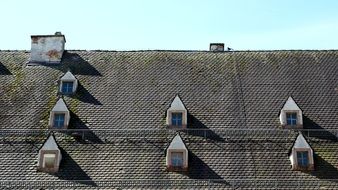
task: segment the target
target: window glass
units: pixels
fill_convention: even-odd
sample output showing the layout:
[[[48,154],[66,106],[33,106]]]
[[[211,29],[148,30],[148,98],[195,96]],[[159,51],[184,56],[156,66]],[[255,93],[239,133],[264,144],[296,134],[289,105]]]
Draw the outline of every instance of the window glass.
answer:
[[[297,152],[297,160],[298,166],[305,167],[309,166],[308,165],[308,151],[301,151]]]
[[[54,154],[44,154],[44,167],[47,168],[52,168],[54,167],[55,159],[56,155]]]
[[[68,94],[73,92],[73,82],[62,82],[62,93]]]
[[[177,167],[182,167],[183,165],[183,152],[172,152],[171,155],[171,162],[172,166]]]
[[[172,113],[172,125],[175,126],[182,126],[182,113]]]
[[[287,125],[296,125],[297,123],[297,114],[295,113],[286,113]]]
[[[64,125],[65,118],[65,114],[55,114],[54,117],[54,127],[58,128],[62,128]]]

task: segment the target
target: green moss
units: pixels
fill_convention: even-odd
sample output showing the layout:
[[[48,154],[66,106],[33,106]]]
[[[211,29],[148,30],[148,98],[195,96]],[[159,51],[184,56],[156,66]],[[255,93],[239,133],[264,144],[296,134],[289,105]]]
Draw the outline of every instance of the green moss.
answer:
[[[56,102],[57,97],[56,97],[58,89],[58,86],[54,84],[52,84],[48,89],[47,93],[48,95],[47,107],[46,109],[41,116],[42,124],[42,129],[48,128],[48,124],[50,112],[54,106]],[[57,73],[53,75],[53,78],[57,78],[58,74]]]
[[[10,84],[5,87],[5,91],[7,95],[8,95],[11,100],[15,99],[19,94],[20,88],[21,88],[25,77],[25,73],[22,68],[21,66],[17,65],[10,65],[10,69],[14,77],[14,79]]]
[[[161,121],[160,122],[162,126],[166,126],[166,115],[164,115],[161,117]]]

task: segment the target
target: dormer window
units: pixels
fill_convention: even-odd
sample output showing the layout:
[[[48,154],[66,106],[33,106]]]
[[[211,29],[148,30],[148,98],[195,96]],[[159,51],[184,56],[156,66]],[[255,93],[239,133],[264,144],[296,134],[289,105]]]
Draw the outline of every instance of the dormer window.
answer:
[[[59,114],[55,113],[57,114],[54,114],[54,122],[53,127],[60,128],[62,128],[64,126],[65,120],[65,114],[63,113]]]
[[[58,129],[67,128],[69,124],[70,117],[70,113],[65,103],[62,98],[60,98],[55,105],[50,113],[49,124],[50,127]]]
[[[46,153],[47,154],[43,154],[43,167],[46,168],[50,169],[55,167],[56,163],[56,154],[52,153],[54,154],[50,154]]]
[[[183,166],[183,152],[171,152],[171,163],[173,167],[177,167],[182,168]]]
[[[179,96],[176,96],[171,105],[167,111],[167,125],[171,127],[181,128],[185,128],[187,125],[187,110],[184,105]]]
[[[302,112],[302,111],[293,99],[292,97],[289,97],[287,101],[285,103],[280,113],[280,121],[282,126],[286,128],[301,128],[303,127]]]
[[[290,113],[286,113],[286,115],[287,125],[288,125],[292,126],[297,125],[297,114],[296,112],[292,112]]]
[[[171,115],[172,113],[171,117],[172,115],[172,123],[171,121],[172,126],[182,126],[182,115],[184,114],[177,112],[178,113],[172,112]]]
[[[186,147],[179,134],[177,134],[171,142],[168,148],[167,149],[166,161],[167,169],[170,171],[186,171],[188,168],[188,151]]]
[[[314,168],[313,150],[312,149],[305,139],[302,134],[299,134],[292,148],[291,154],[290,155],[290,159],[293,171],[294,170],[303,170],[301,171],[308,170],[313,170]]]
[[[62,82],[62,85],[61,90],[62,88],[61,92],[64,94],[69,94],[73,93],[73,87],[74,83],[72,82]]]
[[[308,153],[309,155],[308,151],[297,151],[297,162],[298,166],[304,168],[308,166],[309,165],[308,160]]]
[[[61,94],[67,95],[75,93],[78,85],[78,82],[74,75],[69,71],[62,77],[61,76],[60,83],[60,88],[59,90]]]
[[[59,166],[62,158],[61,152],[57,144],[54,136],[52,135],[50,135],[45,142],[39,151],[38,162],[38,170],[50,173],[54,173],[58,171],[59,170]]]

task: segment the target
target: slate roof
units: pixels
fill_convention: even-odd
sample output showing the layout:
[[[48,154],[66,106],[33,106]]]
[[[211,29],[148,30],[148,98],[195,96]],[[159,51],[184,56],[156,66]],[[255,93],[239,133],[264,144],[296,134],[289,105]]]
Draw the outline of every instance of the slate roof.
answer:
[[[29,59],[29,51],[0,51],[0,127],[1,131],[0,178],[4,180],[20,181],[25,180],[49,180],[65,184],[74,180],[85,180],[74,184],[90,188],[101,185],[102,181],[137,180],[152,179],[153,187],[143,180],[136,188],[191,188],[206,188],[213,179],[212,187],[223,189],[252,187],[251,180],[258,188],[262,180],[262,186],[271,187],[270,180],[280,180],[280,183],[273,183],[274,187],[294,189],[297,184],[307,188],[327,187],[333,189],[338,189],[337,182],[331,179],[338,179],[338,146],[336,137],[338,126],[338,51],[252,51],[213,52],[193,51],[128,51],[124,52],[104,51],[66,51],[60,66],[25,66]],[[70,129],[86,129],[85,135],[77,131],[56,132],[55,136],[62,153],[60,171],[54,175],[36,171],[37,151],[47,137],[48,121],[50,111],[57,101],[58,81],[69,69],[80,82],[75,96],[63,97],[71,114]],[[310,172],[292,171],[288,154],[298,135],[298,131],[282,130],[279,123],[279,113],[286,100],[291,95],[302,110],[305,129],[319,129],[324,131],[303,131],[315,155],[315,171]],[[177,131],[167,130],[165,123],[166,111],[177,94],[181,97],[188,112],[188,130],[180,133],[189,151],[189,171],[184,173],[166,171],[165,162],[165,150]],[[135,188],[120,181],[111,187]],[[169,180],[190,180],[182,182]]]

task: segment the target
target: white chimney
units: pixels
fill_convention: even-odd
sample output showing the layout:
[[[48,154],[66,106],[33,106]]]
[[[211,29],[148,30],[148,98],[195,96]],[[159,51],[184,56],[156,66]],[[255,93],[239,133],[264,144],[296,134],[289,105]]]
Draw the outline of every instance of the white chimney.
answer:
[[[34,63],[40,64],[43,63],[51,64],[60,63],[64,50],[66,40],[64,35],[60,32],[56,32],[55,35],[32,35],[31,38],[31,51],[29,64]]]
[[[220,52],[224,51],[224,43],[210,43],[210,49],[208,50],[216,52]]]

